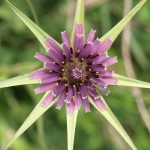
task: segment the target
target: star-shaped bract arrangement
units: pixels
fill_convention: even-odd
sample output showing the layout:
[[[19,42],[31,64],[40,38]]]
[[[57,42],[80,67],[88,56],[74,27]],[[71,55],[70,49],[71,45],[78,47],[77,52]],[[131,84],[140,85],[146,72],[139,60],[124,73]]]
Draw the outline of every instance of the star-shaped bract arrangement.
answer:
[[[20,11],[7,0],[5,0],[10,7],[20,18],[29,28],[35,35],[43,46],[47,51],[48,55],[38,53],[34,56],[45,64],[43,68],[34,72],[0,82],[0,88],[8,87],[18,85],[30,84],[34,84],[41,83],[41,85],[35,89],[35,93],[41,93],[46,92],[46,93],[41,100],[34,109],[6,146],[5,146],[3,150],[8,149],[15,140],[24,132],[45,112],[54,104],[57,102],[57,108],[60,109],[65,101],[67,108],[67,120],[68,142],[68,150],[73,150],[74,138],[76,122],[78,110],[82,102],[86,112],[90,111],[89,102],[104,116],[119,133],[125,140],[130,146],[133,150],[137,150],[135,146],[131,140],[104,100],[102,95],[108,95],[109,91],[107,88],[107,84],[140,87],[146,88],[150,88],[150,83],[140,81],[129,78],[113,73],[113,71],[107,69],[107,66],[114,64],[117,61],[115,57],[108,57],[107,52],[113,42],[125,26],[145,3],[148,0],[142,0],[114,27],[100,39],[94,39],[95,35],[95,31],[91,30],[85,39],[84,38],[83,29],[84,31],[84,0],[77,0],[77,5],[74,23],[73,31],[71,37],[71,42],[67,36],[66,32],[62,32],[62,38],[63,44],[61,45],[58,43],[51,37],[34,23]]]

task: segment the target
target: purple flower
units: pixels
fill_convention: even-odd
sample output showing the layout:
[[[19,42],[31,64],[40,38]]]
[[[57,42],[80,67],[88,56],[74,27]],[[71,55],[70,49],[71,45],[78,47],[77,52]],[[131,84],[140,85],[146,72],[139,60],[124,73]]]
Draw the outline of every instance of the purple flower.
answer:
[[[59,95],[59,99],[57,102],[57,109],[61,109],[64,103],[66,104],[67,114],[72,114],[74,109],[80,109],[81,102],[86,112],[90,112],[90,105],[88,100],[88,96],[90,96],[95,104],[102,110],[106,107],[105,105],[99,96],[99,94],[103,94],[108,95],[109,91],[107,89],[107,85],[111,85],[116,84],[117,80],[113,78],[113,71],[107,69],[107,67],[117,62],[116,57],[108,57],[107,51],[113,43],[110,38],[106,39],[103,43],[98,38],[94,40],[95,36],[95,31],[91,29],[91,30],[84,40],[83,27],[83,23],[78,23],[80,24],[76,24],[74,35],[74,46],[72,47],[69,37],[65,31],[61,33],[63,42],[61,48],[52,38],[48,38],[44,41],[48,47],[47,51],[48,55],[45,55],[40,53],[36,53],[35,57],[39,60],[44,63],[44,68],[31,73],[31,79],[39,79],[41,84],[41,85],[34,90],[36,94],[45,92],[50,91],[41,104],[46,107],[48,105]]]

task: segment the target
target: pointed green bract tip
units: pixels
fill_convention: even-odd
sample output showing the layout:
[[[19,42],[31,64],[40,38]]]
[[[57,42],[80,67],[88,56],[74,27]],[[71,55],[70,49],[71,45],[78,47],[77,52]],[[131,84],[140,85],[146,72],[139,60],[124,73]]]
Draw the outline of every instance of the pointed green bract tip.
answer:
[[[148,0],[141,0],[127,15],[115,26],[102,37],[101,36],[100,41],[104,41],[108,38],[112,38],[111,39],[113,42],[118,36],[127,24],[133,17],[141,8],[146,2]]]
[[[74,46],[74,35],[75,25],[78,23],[82,23],[84,27],[84,0],[77,0],[76,10],[75,15],[73,27],[71,37],[71,44],[73,48]]]
[[[133,150],[137,150],[137,149],[128,135],[119,122],[115,116],[106,103],[102,97],[101,98],[105,104],[106,106],[107,107],[103,110],[102,110],[98,107],[97,106],[89,96],[89,100],[92,105],[102,114],[105,118],[118,132],[120,134]]]
[[[48,91],[43,97],[41,100],[36,106],[24,122],[21,126],[17,131],[10,141],[8,143],[3,149],[4,150],[6,150],[19,138],[31,125],[42,115],[55,103],[57,102],[59,97],[58,97],[54,100],[49,105],[48,107],[44,107],[41,105],[44,99],[49,93]]]

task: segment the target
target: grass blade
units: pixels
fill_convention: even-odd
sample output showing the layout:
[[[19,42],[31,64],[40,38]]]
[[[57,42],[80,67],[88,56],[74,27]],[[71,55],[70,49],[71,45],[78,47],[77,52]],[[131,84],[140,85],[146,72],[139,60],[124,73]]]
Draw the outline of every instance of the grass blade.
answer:
[[[131,51],[138,64],[140,65],[143,70],[145,70],[149,68],[149,61],[141,46],[139,42],[133,34],[132,36],[131,47]]]

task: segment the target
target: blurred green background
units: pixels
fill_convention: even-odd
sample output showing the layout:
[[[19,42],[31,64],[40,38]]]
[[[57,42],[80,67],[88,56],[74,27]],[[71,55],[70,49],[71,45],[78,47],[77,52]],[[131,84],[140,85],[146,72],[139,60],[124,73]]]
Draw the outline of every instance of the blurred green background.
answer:
[[[42,66],[34,57],[35,52],[44,51],[38,41],[30,31],[8,7],[3,0],[0,0],[0,80],[2,80],[19,75],[30,72]],[[67,150],[66,116],[64,107],[59,112],[54,106],[47,111],[41,119],[40,119],[31,127],[11,146],[10,150]],[[126,150],[130,149],[121,137],[93,107],[91,107],[91,113],[85,113],[83,108],[80,109],[77,124],[74,150]],[[22,86],[0,89],[0,147],[2,147],[20,126],[38,102],[43,95],[34,95],[34,91],[35,86],[31,85],[27,86]],[[108,97],[104,97],[106,101],[133,141],[139,150],[149,150],[150,146],[150,134],[145,126],[137,108],[135,101],[130,88],[126,87],[110,86],[111,92]],[[132,29],[131,52],[135,72],[139,80],[150,82],[150,10],[150,4],[148,1],[132,21]],[[73,15],[76,1],[70,0],[31,0],[32,3],[39,20],[39,26],[58,41],[61,43],[60,32],[66,30],[70,32],[71,30]],[[110,30],[114,25],[120,21],[123,15],[124,1],[116,0],[86,0],[85,25],[86,33],[92,28],[97,30],[97,36],[100,37]],[[126,75],[121,49],[121,36],[119,36],[112,47],[109,52],[109,56],[117,56],[119,62],[113,66],[116,73]],[[29,4],[29,0],[10,0],[13,4],[33,20],[34,20],[33,14]],[[142,89],[142,95],[148,111],[150,115],[150,89]],[[139,2],[139,0],[133,0],[133,6]]]

